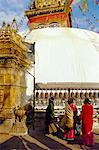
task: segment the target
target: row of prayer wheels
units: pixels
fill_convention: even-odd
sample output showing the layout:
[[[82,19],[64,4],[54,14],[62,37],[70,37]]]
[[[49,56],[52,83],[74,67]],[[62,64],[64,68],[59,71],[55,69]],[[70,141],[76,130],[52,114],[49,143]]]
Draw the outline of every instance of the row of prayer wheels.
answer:
[[[42,98],[48,99],[49,97],[53,97],[57,99],[58,98],[63,99],[61,98],[65,98],[65,99],[69,97],[82,98],[80,99],[87,98],[92,98],[90,99],[95,98],[93,99],[99,98],[99,91],[98,93],[94,92],[74,92],[76,93],[72,92],[70,93],[66,92],[62,93],[64,92],[49,92],[51,93],[45,92],[39,92],[37,91],[35,96],[36,96],[37,99]]]

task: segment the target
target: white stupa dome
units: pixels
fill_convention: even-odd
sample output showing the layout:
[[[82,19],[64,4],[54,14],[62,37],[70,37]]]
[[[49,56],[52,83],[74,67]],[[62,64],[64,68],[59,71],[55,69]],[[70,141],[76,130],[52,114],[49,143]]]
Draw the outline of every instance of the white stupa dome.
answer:
[[[67,28],[47,28],[43,29],[38,29],[31,31],[29,35],[26,37],[26,41],[30,43],[32,43],[36,42],[35,47],[36,55],[35,60],[36,58],[35,72],[36,82],[44,82],[42,83],[51,82],[94,82],[99,83],[99,34],[89,31],[81,29]]]

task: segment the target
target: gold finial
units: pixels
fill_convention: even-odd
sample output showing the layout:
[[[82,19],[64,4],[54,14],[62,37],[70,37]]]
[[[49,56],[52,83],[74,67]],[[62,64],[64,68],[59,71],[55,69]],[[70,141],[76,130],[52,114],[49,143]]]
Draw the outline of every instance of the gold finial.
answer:
[[[16,19],[14,18],[12,23],[16,22]]]
[[[2,25],[2,27],[5,27],[6,25],[5,20]]]
[[[10,27],[10,24],[8,22],[7,27]]]
[[[12,22],[11,27],[15,33],[16,32],[17,32],[18,29],[16,19],[14,18]]]
[[[6,27],[7,31],[11,31],[11,27],[9,23],[7,25],[7,29]]]

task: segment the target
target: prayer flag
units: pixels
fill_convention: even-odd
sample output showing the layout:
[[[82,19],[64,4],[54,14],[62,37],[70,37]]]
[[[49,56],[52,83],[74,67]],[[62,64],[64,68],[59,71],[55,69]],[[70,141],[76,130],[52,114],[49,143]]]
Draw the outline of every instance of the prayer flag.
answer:
[[[83,3],[83,10],[82,8],[83,13],[86,11],[87,7],[87,0],[84,0]]]

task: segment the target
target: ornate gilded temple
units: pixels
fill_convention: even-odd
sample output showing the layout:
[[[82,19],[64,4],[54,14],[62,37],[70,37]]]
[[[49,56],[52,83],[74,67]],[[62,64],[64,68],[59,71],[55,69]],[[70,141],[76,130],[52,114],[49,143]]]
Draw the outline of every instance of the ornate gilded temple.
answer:
[[[28,20],[28,25],[30,29],[30,30],[34,29],[50,27],[72,27],[71,14],[71,12],[72,10],[70,1],[66,0],[68,1],[62,0],[37,0],[33,1],[29,9],[30,10],[25,11],[25,15],[28,17],[29,21]]]
[[[18,128],[17,131],[13,131],[15,130],[16,127],[15,126],[17,121],[16,116],[21,117],[24,113],[24,109],[22,112],[22,105],[25,98],[26,88],[25,74],[27,70],[31,67],[31,62],[27,54],[28,54],[28,48],[25,46],[24,41],[21,37],[21,36],[17,34],[17,28],[13,27],[15,26],[15,21],[14,19],[11,25],[10,24],[6,25],[4,22],[0,30],[0,133],[14,133],[18,132]],[[26,133],[26,128],[24,128],[24,131],[21,132]]]

